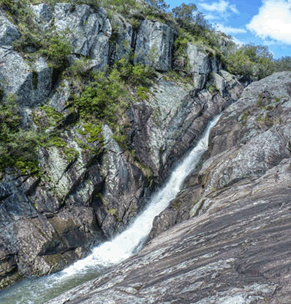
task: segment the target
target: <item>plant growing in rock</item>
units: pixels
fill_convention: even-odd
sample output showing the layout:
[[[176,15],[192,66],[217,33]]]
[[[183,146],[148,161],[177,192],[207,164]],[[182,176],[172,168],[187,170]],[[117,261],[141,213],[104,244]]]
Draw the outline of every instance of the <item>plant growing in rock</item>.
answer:
[[[0,102],[0,171],[2,171],[8,167],[16,167],[21,170],[25,174],[31,174],[39,171],[36,150],[40,143],[41,139],[41,135],[31,129],[22,127],[22,118],[19,113],[18,108],[14,100],[13,96],[7,96],[5,101]]]

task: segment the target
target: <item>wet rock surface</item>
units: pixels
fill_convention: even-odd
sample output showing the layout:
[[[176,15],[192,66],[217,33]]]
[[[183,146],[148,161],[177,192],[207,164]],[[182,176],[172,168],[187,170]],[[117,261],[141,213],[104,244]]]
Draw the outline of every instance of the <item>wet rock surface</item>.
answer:
[[[290,302],[290,203],[291,160],[289,151],[290,131],[290,94],[291,72],[280,72],[272,75],[247,87],[239,101],[227,108],[210,135],[210,148],[201,165],[189,176],[180,194],[161,215],[155,219],[152,237],[156,236],[141,252],[112,269],[104,275],[67,292],[49,303],[124,303],[236,303],[245,304],[255,303],[286,304]]]

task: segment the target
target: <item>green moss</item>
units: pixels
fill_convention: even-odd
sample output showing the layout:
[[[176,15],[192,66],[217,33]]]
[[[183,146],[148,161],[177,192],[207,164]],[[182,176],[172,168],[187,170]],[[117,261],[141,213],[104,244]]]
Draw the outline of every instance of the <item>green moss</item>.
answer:
[[[108,210],[108,213],[113,216],[116,214],[116,209],[112,208]]]
[[[99,122],[94,123],[96,124],[89,124],[91,123],[83,124],[84,131],[81,131],[83,135],[87,135],[86,139],[89,143],[97,141],[101,143],[103,143],[104,137],[103,139],[102,130],[102,124]]]
[[[52,107],[48,105],[44,105],[42,106],[37,108],[37,112],[39,110],[41,110],[43,115],[35,115],[39,125],[39,120],[45,118],[43,117],[44,115],[47,119],[48,123],[50,127],[55,126],[56,126],[63,120],[64,116],[62,113],[60,113],[57,111]]]
[[[54,146],[60,148],[66,147],[67,145],[67,144],[61,137],[57,136],[53,136],[51,137],[50,137],[48,141],[45,145],[48,147],[50,147]]]
[[[219,92],[219,91],[216,86],[215,84],[210,84],[212,85],[206,86],[206,88],[207,90],[212,93]]]
[[[67,161],[70,163],[75,160],[79,157],[79,152],[77,151],[73,148],[68,147],[64,147],[63,151],[66,156]]]
[[[103,195],[101,193],[97,193],[96,196],[96,198],[99,198],[104,206],[107,206],[108,204],[108,203],[105,199]]]
[[[248,109],[247,112],[246,110],[240,118],[241,123],[242,122],[247,119],[247,118],[250,114],[250,112]]]
[[[151,92],[148,88],[140,86],[138,88],[137,86],[136,92],[137,90],[137,95],[143,100],[148,100],[149,98],[149,94],[150,96]]]
[[[91,147],[82,140],[78,138],[75,137],[74,140],[78,145],[81,149],[86,150],[93,150]]]

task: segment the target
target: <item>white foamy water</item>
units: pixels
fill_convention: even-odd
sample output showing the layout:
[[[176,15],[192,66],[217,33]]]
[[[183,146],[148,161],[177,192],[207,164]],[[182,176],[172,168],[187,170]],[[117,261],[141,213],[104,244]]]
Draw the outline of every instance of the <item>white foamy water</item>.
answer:
[[[85,258],[76,262],[59,273],[37,279],[32,279],[26,280],[9,288],[0,294],[0,303],[11,304],[30,304],[43,303],[69,289],[97,276],[107,268],[114,264],[120,263],[141,249],[151,230],[154,217],[160,214],[178,194],[186,177],[191,173],[198,163],[201,156],[208,148],[208,141],[210,130],[216,123],[220,116],[217,116],[209,125],[203,136],[196,146],[174,170],[164,187],[159,190],[150,200],[146,208],[126,230],[112,240],[104,243],[92,250],[92,254]]]

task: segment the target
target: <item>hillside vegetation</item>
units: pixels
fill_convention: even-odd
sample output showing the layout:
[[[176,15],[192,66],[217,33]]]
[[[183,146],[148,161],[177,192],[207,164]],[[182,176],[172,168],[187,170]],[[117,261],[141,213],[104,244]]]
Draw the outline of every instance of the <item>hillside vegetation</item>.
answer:
[[[127,150],[126,131],[127,119],[125,113],[129,103],[135,100],[148,98],[149,88],[155,80],[155,70],[142,64],[134,64],[134,53],[108,66],[101,73],[92,72],[87,62],[88,58],[84,57],[70,65],[69,58],[72,51],[71,45],[66,38],[67,32],[57,34],[53,22],[47,28],[36,22],[30,4],[38,4],[44,2],[37,0],[1,0],[0,9],[17,27],[21,37],[13,42],[13,48],[28,60],[32,61],[39,56],[44,56],[53,70],[53,81],[55,85],[60,79],[66,79],[70,82],[71,92],[70,103],[66,106],[72,117],[71,123],[82,125],[84,134],[89,134],[89,142],[99,141],[102,145],[101,123],[108,123],[114,132],[114,137]],[[205,20],[203,14],[198,11],[195,4],[184,4],[171,10],[164,0],[148,0],[144,2],[132,0],[125,1],[117,0],[71,0],[64,1],[73,5],[82,4],[87,4],[96,9],[101,6],[107,10],[108,16],[112,19],[116,13],[123,15],[132,25],[134,29],[138,30],[142,19],[157,20],[168,25],[176,31],[176,36],[173,60],[173,75],[181,79],[187,79],[187,61],[185,50],[189,42],[198,45],[201,50],[218,58],[226,70],[235,75],[246,76],[254,80],[263,78],[277,71],[291,70],[291,57],[285,57],[275,61],[267,47],[250,44],[239,47],[232,41],[230,36],[216,32],[212,25]],[[0,105],[1,111],[0,170],[10,167],[18,167],[24,173],[38,173],[35,150],[41,147],[56,145],[60,147],[66,145],[60,135],[64,130],[63,115],[54,114],[54,110],[39,110],[34,113],[36,129],[28,125],[23,125],[21,110],[16,105],[18,97],[10,93],[8,97],[0,87],[3,101]],[[47,117],[50,122],[43,125],[36,120],[40,112]],[[79,142],[80,146],[95,150],[89,144]],[[59,1],[50,0],[45,2],[52,7]],[[111,38],[113,44],[117,31],[113,24],[113,34]],[[53,131],[46,131],[49,127],[54,127]],[[69,158],[77,153],[69,153]]]

